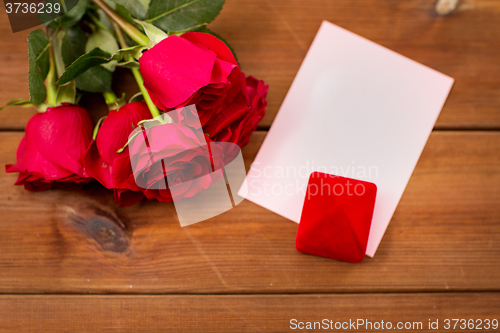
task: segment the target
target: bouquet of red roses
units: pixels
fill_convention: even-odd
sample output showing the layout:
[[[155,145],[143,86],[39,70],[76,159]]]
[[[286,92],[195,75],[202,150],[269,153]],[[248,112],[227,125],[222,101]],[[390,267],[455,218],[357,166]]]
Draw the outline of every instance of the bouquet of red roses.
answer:
[[[169,202],[173,199],[168,187],[138,186],[132,170],[129,153],[130,133],[140,125],[153,133],[160,118],[173,110],[195,105],[204,138],[195,138],[207,142],[225,142],[245,146],[265,113],[267,87],[263,82],[242,73],[233,52],[226,42],[205,27],[222,10],[223,0],[180,1],[147,0],[80,0],[73,8],[63,15],[52,20],[44,19],[46,30],[33,30],[28,37],[29,55],[29,80],[30,100],[13,102],[9,105],[33,105],[40,111],[29,120],[17,153],[17,163],[6,167],[6,171],[20,173],[16,185],[23,185],[27,190],[37,191],[86,183],[96,180],[109,189],[113,189],[116,203],[130,205],[144,198]],[[130,69],[141,92],[125,100],[125,96],[116,97],[111,88],[114,70],[118,67]],[[87,110],[77,104],[84,93],[102,93],[110,111],[95,124]],[[172,130],[159,141],[161,149],[175,152],[176,147],[194,139],[190,133]],[[181,173],[191,165],[189,158],[184,157],[183,163],[176,163],[154,177],[168,177],[167,173]]]

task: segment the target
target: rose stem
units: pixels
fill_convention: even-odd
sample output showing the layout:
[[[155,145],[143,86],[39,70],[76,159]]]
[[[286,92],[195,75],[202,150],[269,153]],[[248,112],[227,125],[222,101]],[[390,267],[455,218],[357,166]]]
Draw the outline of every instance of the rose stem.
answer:
[[[58,31],[57,31],[52,35],[51,44],[52,49],[53,53],[52,53],[56,70],[56,79],[57,79],[63,74],[65,70],[65,66],[64,62],[62,58],[61,48],[62,40],[62,31],[60,30]]]
[[[153,102],[147,90],[144,85],[144,81],[140,72],[138,68],[132,68],[131,70],[134,77],[136,81],[153,118],[160,117],[160,111]],[[122,48],[126,48],[127,45],[119,26],[113,21],[113,26],[115,30],[119,43]],[[134,60],[130,55],[128,60]]]
[[[115,110],[119,110],[124,104],[121,98],[118,98],[116,95],[113,91],[106,91],[102,93],[102,94],[108,107],[109,111]]]
[[[57,79],[56,68],[54,58],[53,51],[51,47],[49,47],[49,64],[50,62],[49,71],[46,78],[47,92],[47,103],[51,106],[55,106],[56,102],[57,92],[57,87],[55,83]]]
[[[137,28],[128,22],[101,0],[93,0],[94,3],[101,9],[110,17],[112,21],[116,22],[134,41],[141,45],[147,45],[150,41],[148,37],[137,29]]]
[[[89,12],[87,12],[87,14],[91,19],[94,24],[95,24],[98,29],[104,30],[108,30],[108,28],[103,25],[99,20],[98,18],[97,18]]]
[[[134,68],[132,69],[131,69],[133,74],[142,93],[146,103],[153,117],[153,118],[161,116],[159,110],[153,102],[146,88],[145,88],[143,79],[138,68]]]

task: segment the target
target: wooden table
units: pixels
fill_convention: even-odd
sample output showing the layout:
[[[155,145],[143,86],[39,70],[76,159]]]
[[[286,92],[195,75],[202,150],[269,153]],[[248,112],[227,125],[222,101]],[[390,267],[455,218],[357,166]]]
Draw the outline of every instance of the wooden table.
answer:
[[[225,7],[211,28],[226,38],[235,48],[244,72],[265,80],[270,85],[267,115],[243,152],[248,167],[254,158],[303,59],[322,21],[327,20],[455,78],[456,82],[375,257],[356,265],[302,254],[294,249],[297,225],[248,201],[213,219],[185,228],[178,226],[173,205],[144,201],[129,208],[119,208],[113,202],[111,193],[97,186],[84,192],[58,190],[35,193],[13,186],[17,175],[0,172],[0,332],[290,332],[290,320],[306,321],[363,319],[375,322],[422,322],[425,330],[429,320],[439,319],[441,330],[445,318],[471,319],[500,318],[500,0],[462,0],[458,8],[447,16],[436,15],[434,0],[227,0]],[[0,16],[0,105],[13,97],[27,97],[27,31],[12,34],[4,11]],[[36,112],[32,109],[12,108],[0,112],[0,164],[13,163],[26,121]],[[115,89],[137,89],[126,76],[124,84]],[[91,109],[100,98],[93,96],[84,102]],[[94,116],[103,111],[94,109]],[[120,221],[126,229],[117,227]]]

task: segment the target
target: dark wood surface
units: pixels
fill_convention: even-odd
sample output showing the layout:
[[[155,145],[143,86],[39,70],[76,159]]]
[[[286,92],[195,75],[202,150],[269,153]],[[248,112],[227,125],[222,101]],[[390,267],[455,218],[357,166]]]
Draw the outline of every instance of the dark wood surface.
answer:
[[[375,256],[355,265],[298,253],[294,247],[297,225],[246,200],[236,208],[210,220],[184,228],[180,228],[172,205],[145,201],[128,208],[116,207],[110,192],[94,185],[82,192],[58,190],[35,193],[13,186],[16,176],[3,172],[3,164],[15,162],[15,152],[27,120],[36,111],[17,107],[0,111],[0,307],[0,332],[41,331],[60,332],[290,332],[289,319],[296,318],[305,321],[367,318],[376,321],[422,321],[425,325],[429,319],[462,318],[469,319],[500,318],[500,31],[500,0],[462,0],[457,10],[447,16],[436,15],[434,0],[307,0],[227,0],[221,15],[211,25],[212,29],[226,38],[234,47],[244,71],[266,81],[270,85],[268,113],[243,153],[247,167],[252,162],[322,20],[328,20],[455,78],[456,82],[379,248]],[[0,105],[15,97],[27,97],[27,31],[11,34],[6,14],[1,10],[0,20]],[[115,86],[117,91],[133,92],[136,88],[129,76],[123,74]],[[98,96],[92,96],[83,101],[96,117],[104,111]]]

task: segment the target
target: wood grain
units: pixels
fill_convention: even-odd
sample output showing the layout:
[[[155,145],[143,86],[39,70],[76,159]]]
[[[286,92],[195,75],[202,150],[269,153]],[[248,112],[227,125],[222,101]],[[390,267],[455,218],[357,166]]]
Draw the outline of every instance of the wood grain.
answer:
[[[297,225],[246,200],[236,208],[210,220],[181,229],[177,221],[173,205],[145,201],[125,209],[114,206],[110,192],[96,185],[82,192],[58,190],[35,193],[13,186],[17,175],[0,172],[0,293],[290,293],[442,291],[500,291],[500,136],[498,132],[463,132],[445,131],[432,134],[375,257],[356,265],[298,253],[294,247]],[[14,161],[15,149],[23,133],[1,132],[0,137],[0,165]],[[257,131],[243,152],[247,166],[252,161],[266,133]]]
[[[422,324],[422,329],[414,331],[428,331],[429,319],[434,322],[438,319],[439,329],[431,332],[449,332],[443,328],[447,318],[479,319],[494,318],[499,319],[500,307],[500,293],[445,293],[445,294],[345,295],[310,295],[190,296],[70,296],[58,295],[0,296],[0,328],[3,333],[34,332],[204,332],[230,333],[247,332],[290,332],[290,319],[303,322],[329,320],[342,323],[360,319],[371,322],[372,328],[383,320],[386,328],[388,321],[394,328],[399,323],[409,322],[411,326]],[[375,330],[363,325],[353,331],[368,332],[378,332],[387,330]],[[337,330],[320,330],[331,332]]]
[[[179,226],[173,205],[147,201],[125,208],[115,206],[111,193],[94,183],[82,191],[57,190],[33,193],[13,185],[17,176],[0,171],[0,295],[0,332],[290,332],[289,320],[318,321],[327,318],[337,321],[362,318],[374,321],[423,321],[439,319],[441,329],[444,318],[500,318],[500,131],[433,131],[375,257],[356,265],[297,253],[294,247],[297,225],[246,200],[235,209],[204,222],[183,228]],[[226,38],[235,49],[244,72],[264,80],[270,85],[268,113],[259,126],[269,128],[321,23],[327,20],[455,78],[456,82],[435,128],[440,129],[500,129],[500,62],[500,2],[496,0],[462,0],[446,17],[438,14],[440,2],[429,0],[394,1],[364,0],[227,0],[222,13],[209,27]],[[0,10],[0,106],[15,97],[27,98],[27,31],[12,34],[5,11]],[[0,111],[0,165],[15,162],[15,151],[23,133],[8,130],[22,130],[36,110],[17,107]],[[131,76],[120,70],[114,81],[114,91],[130,96],[138,90]],[[101,96],[93,94],[81,100],[95,120],[106,113]],[[266,134],[257,131],[243,151],[247,168],[253,160]],[[74,295],[26,295],[22,294],[68,293]]]
[[[210,25],[211,29],[225,37],[234,47],[244,72],[264,80],[270,85],[267,114],[261,123],[262,128],[269,127],[322,21],[327,20],[455,78],[456,82],[435,127],[440,128],[469,129],[500,128],[500,89],[500,61],[500,23],[500,2],[496,0],[462,0],[458,8],[451,14],[443,17],[438,15],[435,10],[436,1],[426,0],[385,1],[375,0],[268,0],[227,0],[223,10],[218,18]],[[15,97],[26,98],[28,94],[27,83],[28,64],[27,59],[26,31],[14,34],[10,30],[6,13],[0,10],[0,94],[0,106]],[[29,109],[13,108],[0,112],[0,129],[22,129],[35,110]],[[115,81],[115,90],[137,91],[131,79],[125,82],[118,77]],[[95,103],[85,104],[94,111]],[[101,100],[94,96],[91,100]]]

